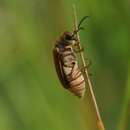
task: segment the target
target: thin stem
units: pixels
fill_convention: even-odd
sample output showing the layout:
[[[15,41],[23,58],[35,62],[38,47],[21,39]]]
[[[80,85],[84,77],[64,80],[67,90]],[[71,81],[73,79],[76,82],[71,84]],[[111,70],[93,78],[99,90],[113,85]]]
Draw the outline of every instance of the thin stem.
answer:
[[[85,78],[88,83],[89,88],[90,92],[90,96],[91,96],[94,108],[96,113],[97,125],[99,129],[100,130],[105,130],[104,125],[101,118],[99,111],[98,106],[96,102],[95,96],[93,90],[92,83],[89,76],[88,70],[86,67],[85,71],[85,75],[84,73]],[[76,7],[77,6],[73,5],[74,15],[74,27],[76,31],[78,29],[77,22],[77,20]],[[82,64],[84,65],[82,66],[86,66],[86,62],[85,61],[83,52],[79,52],[81,53],[79,54],[81,59]],[[78,48],[81,49],[80,40],[79,34],[77,31],[77,37],[79,44],[78,43]]]

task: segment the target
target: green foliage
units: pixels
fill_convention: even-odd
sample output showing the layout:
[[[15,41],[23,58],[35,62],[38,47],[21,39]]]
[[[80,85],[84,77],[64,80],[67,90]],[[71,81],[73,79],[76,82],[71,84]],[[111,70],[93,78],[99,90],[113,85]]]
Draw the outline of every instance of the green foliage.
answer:
[[[130,129],[128,121],[130,120],[130,112],[129,108],[130,100],[130,93],[129,89],[130,83],[130,67],[128,62],[130,55],[130,41],[129,36],[130,24],[130,14],[129,1],[95,0],[63,0],[54,0],[56,1],[48,0],[1,0],[0,5],[0,107],[0,130],[78,130],[96,130],[95,116],[89,100],[86,95],[82,101],[64,89],[60,84],[55,71],[52,54],[52,49],[57,39],[63,31],[69,30],[70,32],[73,28],[73,13],[72,4],[75,3],[77,7],[78,17],[79,21],[84,15],[89,15],[90,19],[83,25],[87,30],[80,32],[81,41],[85,50],[85,54],[92,62],[91,70],[93,74],[92,79],[94,87],[94,90],[99,107],[106,129],[107,130],[121,130],[125,127],[126,130]]]

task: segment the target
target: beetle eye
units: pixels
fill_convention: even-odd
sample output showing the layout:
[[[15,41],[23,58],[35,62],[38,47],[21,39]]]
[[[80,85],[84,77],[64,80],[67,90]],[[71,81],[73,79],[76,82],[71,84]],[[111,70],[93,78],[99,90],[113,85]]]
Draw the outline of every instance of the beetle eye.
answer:
[[[67,40],[71,40],[72,38],[72,36],[70,35],[66,35],[65,38]]]

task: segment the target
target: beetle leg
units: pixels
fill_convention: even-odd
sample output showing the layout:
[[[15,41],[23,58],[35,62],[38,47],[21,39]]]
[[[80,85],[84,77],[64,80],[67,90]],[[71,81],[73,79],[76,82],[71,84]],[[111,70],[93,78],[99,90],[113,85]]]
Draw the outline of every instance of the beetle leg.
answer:
[[[81,66],[80,70],[83,74],[88,67],[89,69],[89,66],[87,65],[82,67]],[[89,76],[92,76],[92,73],[88,72]]]
[[[87,66],[84,66],[80,68],[81,71],[85,71],[87,68]]]
[[[77,49],[74,50],[75,53],[79,53],[85,50],[82,48],[80,49],[75,50]]]
[[[74,44],[74,51],[75,53],[79,53],[84,51],[84,48],[79,49],[79,42],[78,42]]]
[[[91,68],[90,67],[92,64],[91,60],[90,60],[87,58],[85,58],[86,63],[87,65],[86,64],[87,68]]]

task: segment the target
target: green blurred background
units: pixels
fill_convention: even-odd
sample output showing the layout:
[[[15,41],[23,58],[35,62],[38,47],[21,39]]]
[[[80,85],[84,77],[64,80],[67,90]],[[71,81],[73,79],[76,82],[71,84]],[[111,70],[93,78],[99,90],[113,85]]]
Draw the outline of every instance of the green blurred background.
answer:
[[[78,20],[80,20],[83,16],[88,15],[92,17],[85,22],[84,23],[85,31],[80,32],[80,38],[85,50],[85,56],[91,60],[92,64],[90,71],[93,73],[92,78],[95,94],[99,108],[106,130],[130,130],[130,63],[129,59],[130,55],[130,0],[0,0],[0,130],[78,130],[97,130],[93,111],[89,103],[89,96],[87,99],[87,95],[81,100],[76,97],[62,87],[56,74],[53,61],[52,52],[56,39],[60,36],[61,33],[67,30],[72,31],[74,22],[73,19],[73,13],[72,4],[75,3],[77,7]]]

